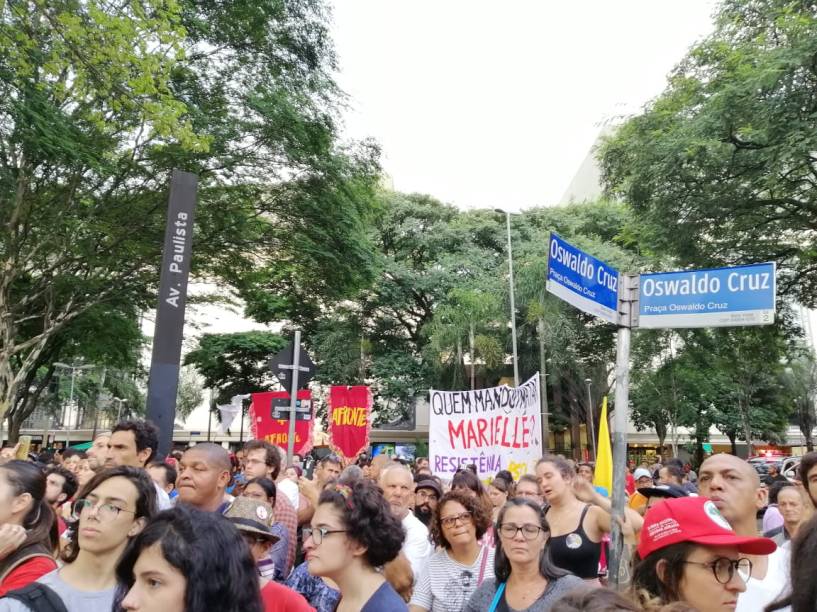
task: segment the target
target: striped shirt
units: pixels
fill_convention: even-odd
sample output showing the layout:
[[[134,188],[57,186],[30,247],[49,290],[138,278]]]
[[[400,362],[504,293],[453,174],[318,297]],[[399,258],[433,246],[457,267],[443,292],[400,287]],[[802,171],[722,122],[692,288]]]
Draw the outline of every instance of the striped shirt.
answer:
[[[481,582],[480,575],[482,575],[482,581],[494,578],[493,566],[495,549],[491,547],[482,547],[474,562],[470,565],[464,565],[451,558],[445,549],[439,550],[431,556],[420,573],[410,603],[431,612],[461,612]]]

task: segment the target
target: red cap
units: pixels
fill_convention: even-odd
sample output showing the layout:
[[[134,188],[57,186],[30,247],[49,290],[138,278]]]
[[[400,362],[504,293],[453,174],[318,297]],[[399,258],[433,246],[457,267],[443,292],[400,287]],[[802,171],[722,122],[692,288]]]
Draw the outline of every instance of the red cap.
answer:
[[[736,546],[740,552],[751,554],[769,554],[775,551],[777,547],[773,540],[767,538],[738,536],[711,500],[703,497],[684,497],[682,498],[668,499],[650,508],[645,515],[638,548],[639,555],[643,559],[652,553],[665,547],[681,542],[690,542],[707,546]]]

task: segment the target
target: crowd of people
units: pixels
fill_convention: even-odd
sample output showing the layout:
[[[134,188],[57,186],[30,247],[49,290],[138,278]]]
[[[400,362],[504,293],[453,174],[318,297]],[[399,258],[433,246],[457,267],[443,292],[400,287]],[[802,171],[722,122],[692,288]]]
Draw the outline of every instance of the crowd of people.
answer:
[[[14,460],[5,449],[0,458],[0,612],[205,612],[317,611],[322,612],[547,612],[635,610],[696,610],[700,612],[809,611],[817,609],[817,584],[812,578],[817,565],[817,452],[802,457],[797,478],[791,481],[773,469],[763,480],[750,463],[730,454],[711,455],[695,470],[677,459],[629,467],[626,476],[628,501],[624,517],[617,518],[628,543],[617,592],[608,587],[607,562],[613,518],[609,491],[593,482],[593,465],[550,455],[541,458],[532,472],[516,478],[504,469],[483,482],[473,466],[465,466],[452,475],[434,474],[425,458],[410,462],[362,455],[351,463],[329,453],[308,470],[299,456],[286,466],[281,448],[253,439],[235,454],[213,443],[202,443],[157,459],[158,432],[148,421],[128,420],[97,436],[87,451],[72,449]]]

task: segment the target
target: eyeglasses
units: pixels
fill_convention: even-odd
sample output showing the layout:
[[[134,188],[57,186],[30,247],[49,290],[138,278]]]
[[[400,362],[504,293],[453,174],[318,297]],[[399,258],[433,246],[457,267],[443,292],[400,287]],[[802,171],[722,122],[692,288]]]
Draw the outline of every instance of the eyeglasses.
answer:
[[[459,514],[451,516],[445,517],[441,517],[440,521],[443,527],[447,527],[449,528],[455,526],[458,522],[463,524],[471,521],[472,517],[471,512],[464,512]]]
[[[309,527],[304,527],[302,530],[303,541],[305,541],[309,538],[312,537],[314,543],[317,547],[322,543],[323,539],[328,535],[336,533],[345,533],[349,530],[341,529],[332,530],[324,527],[313,528]]]
[[[728,584],[733,578],[736,571],[740,577],[745,583],[750,578],[753,565],[751,561],[747,558],[741,558],[734,560],[724,557],[720,557],[709,563],[690,561],[684,561],[685,564],[691,564],[711,568],[712,571],[717,581],[722,584]]]
[[[100,520],[106,521],[115,519],[122,512],[126,512],[135,515],[135,511],[125,509],[117,506],[111,503],[100,503],[87,499],[79,499],[74,504],[72,510],[72,519],[79,520],[82,514],[87,510],[92,508],[96,508],[97,515]]]
[[[437,500],[438,498],[436,492],[429,490],[422,489],[419,491],[417,491],[417,497],[421,499],[428,500]]]
[[[499,526],[499,534],[508,539],[512,539],[516,537],[517,533],[521,532],[524,539],[529,541],[535,539],[543,529],[541,526],[532,524],[526,524],[519,526],[509,523],[504,523]]]

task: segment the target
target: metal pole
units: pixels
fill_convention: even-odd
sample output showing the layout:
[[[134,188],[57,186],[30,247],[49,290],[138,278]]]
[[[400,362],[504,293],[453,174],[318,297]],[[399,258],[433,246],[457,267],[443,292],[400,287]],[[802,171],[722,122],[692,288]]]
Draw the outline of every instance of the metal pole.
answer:
[[[594,409],[591,392],[591,386],[592,380],[588,377],[585,381],[587,389],[588,409],[589,432],[591,440],[592,454],[591,460],[595,460],[597,456],[597,445],[595,432],[594,413]]]
[[[287,461],[286,465],[291,465],[294,452],[297,396],[300,360],[300,348],[301,334],[300,330],[295,330],[293,353],[292,374],[292,381],[290,393],[290,404],[289,423],[287,443]]]
[[[608,578],[609,584],[617,589],[623,588],[629,580],[627,561],[624,557],[625,550],[622,534],[617,518],[624,518],[624,511],[627,501],[625,482],[627,451],[627,430],[629,419],[629,370],[631,326],[637,326],[638,300],[638,276],[621,274],[620,279],[619,305],[620,323],[617,333],[617,345],[615,401],[613,428],[613,478],[611,535]]]
[[[71,382],[68,407],[66,411],[66,422],[65,426],[66,430],[66,436],[65,449],[67,449],[69,445],[71,407],[73,403],[74,388],[76,368],[71,368]]]
[[[541,426],[542,430],[542,449],[543,455],[548,454],[549,448],[549,409],[547,393],[547,381],[546,360],[544,346],[544,319],[540,318],[538,324],[538,328],[540,348],[540,370],[541,374],[540,385],[542,416]]]
[[[212,415],[213,399],[213,391],[214,390],[210,389],[210,397],[208,405],[208,426],[207,441],[210,442],[211,440]],[[243,403],[242,406],[243,409]]]
[[[516,313],[515,306],[515,294],[513,268],[512,241],[511,236],[510,213],[506,211],[507,242],[508,252],[509,274],[510,297],[511,319],[512,342],[514,373],[514,383],[517,388],[520,383],[519,376],[517,350],[517,342],[515,317]]]

